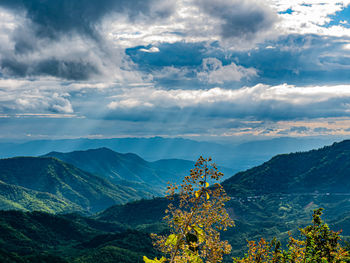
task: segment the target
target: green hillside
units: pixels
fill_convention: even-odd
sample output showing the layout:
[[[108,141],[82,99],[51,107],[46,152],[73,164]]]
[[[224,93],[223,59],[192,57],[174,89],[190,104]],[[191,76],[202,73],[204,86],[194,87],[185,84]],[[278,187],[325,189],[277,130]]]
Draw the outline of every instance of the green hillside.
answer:
[[[84,151],[77,151],[66,153],[52,152],[46,155],[47,156],[55,157],[65,162],[72,164],[80,169],[112,179],[116,181],[121,181],[125,180],[130,181],[161,185],[161,183],[165,183],[166,177],[159,174],[155,170],[150,164],[135,154],[121,154],[113,151],[107,148],[100,148]]]
[[[274,157],[269,161],[261,165],[237,174],[224,182],[223,184],[227,192],[232,195],[241,194],[260,194],[283,193],[311,193],[315,192],[326,193],[348,193],[350,189],[350,139],[339,143],[335,143],[331,146],[327,146],[317,150],[280,155]]]
[[[41,192],[14,185],[7,184],[0,181],[0,210],[8,210],[15,209],[27,211],[39,211],[37,210],[53,213],[57,212],[57,213],[73,211],[83,211],[81,207],[74,203],[66,199],[59,198],[52,194],[45,192]]]
[[[101,262],[123,262],[127,263],[142,262],[142,255],[156,256],[149,235],[140,231],[128,230],[119,224],[110,224],[90,219],[85,218],[75,214],[63,215],[55,215],[39,212],[0,211],[0,262],[82,262],[86,263],[91,262],[97,263]]]
[[[77,151],[65,153],[55,152],[50,152],[44,156],[54,157],[71,164],[83,170],[100,176],[108,179],[117,184],[128,186],[152,195],[163,195],[168,182],[176,183],[180,183],[183,178],[194,166],[194,162],[180,159],[166,159],[153,162],[148,162],[135,154],[129,153],[123,154],[115,152],[107,148],[100,148],[83,151]],[[232,174],[232,170],[227,168],[222,169],[228,176]]]
[[[0,203],[3,208],[14,208],[28,210],[39,210],[51,212],[62,212],[77,211],[96,212],[115,204],[119,204],[138,199],[147,196],[130,187],[122,186],[118,186],[104,179],[81,170],[71,165],[54,158],[34,157],[15,157],[17,158],[3,159],[0,160],[0,179],[2,182],[0,185]]]

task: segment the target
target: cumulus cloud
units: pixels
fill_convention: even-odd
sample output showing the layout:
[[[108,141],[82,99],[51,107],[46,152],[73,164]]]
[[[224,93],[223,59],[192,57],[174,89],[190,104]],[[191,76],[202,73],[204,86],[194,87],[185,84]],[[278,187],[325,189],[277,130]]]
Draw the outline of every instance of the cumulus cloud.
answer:
[[[278,30],[286,34],[294,33],[303,34],[313,34],[333,36],[349,36],[350,31],[345,24],[340,23],[331,25],[335,15],[349,6],[350,2],[349,0],[330,1],[323,1],[317,0],[309,1],[305,5],[305,1],[299,0],[292,1],[284,0],[272,0],[271,4],[280,14],[281,21],[278,25]],[[289,12],[285,11],[289,10]]]
[[[99,89],[104,88],[99,85],[92,87],[92,84],[86,85],[82,85],[78,83],[71,84],[67,83],[63,86],[61,81],[54,79],[41,78],[34,81],[33,80],[19,79],[0,79],[0,113],[5,114],[17,115],[20,114],[34,114],[33,116],[45,114],[69,114],[74,113],[74,108],[72,101],[74,98],[70,95],[78,92],[85,93],[84,89]]]
[[[202,81],[205,81],[212,84],[221,84],[226,82],[239,81],[244,78],[248,78],[255,77],[258,75],[256,70],[253,68],[246,68],[241,66],[237,66],[234,62],[228,65],[223,65],[221,61],[215,58],[207,58],[203,60],[202,67],[202,71],[197,73],[197,77]]]
[[[35,91],[31,90],[32,91],[24,91],[19,95],[14,93],[10,94],[6,94],[7,98],[1,100],[2,104],[0,108],[1,112],[11,113],[26,112],[36,112],[40,113],[44,112],[61,113],[59,114],[74,113],[73,108],[71,103],[69,99],[69,94],[63,93],[56,93]]]

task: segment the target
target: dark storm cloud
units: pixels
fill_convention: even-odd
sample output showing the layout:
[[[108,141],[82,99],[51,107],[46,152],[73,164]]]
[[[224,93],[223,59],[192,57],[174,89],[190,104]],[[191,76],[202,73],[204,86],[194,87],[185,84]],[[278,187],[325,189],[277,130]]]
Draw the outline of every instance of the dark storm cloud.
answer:
[[[217,1],[207,0],[202,0],[198,2],[202,10],[210,16],[218,18],[222,21],[221,26],[221,34],[223,38],[243,38],[248,40],[255,38],[258,33],[270,29],[277,19],[276,14],[269,8],[256,1],[246,0],[233,0],[221,0]]]
[[[109,43],[99,26],[102,19],[109,15],[127,17],[129,21],[137,23],[150,23],[169,16],[173,10],[173,4],[164,3],[158,0],[42,0],[1,0],[0,6],[17,14],[26,16],[27,21],[16,24],[16,28],[8,36],[14,46],[6,49],[0,47],[1,56],[0,69],[2,75],[19,77],[34,76],[51,76],[71,80],[85,80],[102,73],[109,75],[110,71],[117,71],[124,66],[123,54]]]
[[[160,2],[157,0],[78,0],[80,1],[72,0],[1,0],[0,5],[6,8],[18,10],[22,10],[26,12],[26,16],[32,21],[35,27],[35,31],[38,37],[43,37],[56,38],[58,33],[76,32],[92,36],[96,36],[95,25],[106,15],[113,12],[127,15],[131,20],[135,20],[141,16],[155,18],[160,18],[165,17],[171,14],[172,10],[171,8],[157,10],[153,10],[153,6]]]
[[[49,59],[41,60],[35,63],[26,63],[18,61],[15,59],[5,59],[1,61],[1,67],[3,71],[10,75],[19,77],[43,75],[43,76],[47,75],[54,76],[65,79],[70,80],[87,80],[91,76],[99,73],[97,68],[89,62],[81,61],[70,61],[60,60],[52,58],[53,59]]]
[[[273,85],[283,83],[299,85],[312,85],[316,83],[319,85],[341,83],[346,82],[350,80],[350,74],[348,74],[350,67],[349,62],[350,50],[344,49],[344,45],[348,43],[346,39],[334,37],[328,37],[316,35],[301,35],[295,34],[293,35],[283,36],[273,41],[269,41],[262,44],[256,49],[249,52],[234,52],[230,54],[231,59],[239,62],[242,66],[255,68],[259,73],[259,82]]]

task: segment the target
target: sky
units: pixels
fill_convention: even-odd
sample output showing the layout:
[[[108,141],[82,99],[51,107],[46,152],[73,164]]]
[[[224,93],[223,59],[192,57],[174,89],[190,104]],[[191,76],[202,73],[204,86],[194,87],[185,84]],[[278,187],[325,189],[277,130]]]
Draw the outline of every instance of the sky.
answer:
[[[82,0],[0,0],[0,140],[76,138],[150,137],[154,136],[221,139],[326,136],[350,136],[350,0],[339,1],[259,0]]]

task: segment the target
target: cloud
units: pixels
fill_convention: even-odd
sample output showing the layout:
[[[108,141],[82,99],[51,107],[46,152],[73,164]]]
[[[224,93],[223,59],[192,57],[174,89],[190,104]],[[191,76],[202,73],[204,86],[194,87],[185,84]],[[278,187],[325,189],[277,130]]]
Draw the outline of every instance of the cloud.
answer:
[[[28,80],[0,79],[0,113],[13,115],[24,114],[34,114],[33,116],[45,114],[69,114],[74,113],[74,107],[71,101],[72,98],[70,93],[74,88],[66,90],[62,87],[62,83],[49,79],[44,79],[33,81]]]
[[[334,130],[324,127],[316,127],[318,128],[314,128],[313,131],[317,133],[323,133],[321,134],[328,133],[329,133],[333,131]]]
[[[348,63],[339,50],[347,52],[345,48],[348,43],[345,38],[326,37],[328,32],[318,33],[319,27],[323,30],[330,30],[326,25],[331,15],[343,10],[348,3],[342,0],[340,4],[326,3],[322,6],[320,1],[313,1],[310,6],[302,5],[302,1],[270,1],[264,2],[253,0],[186,1],[182,0],[172,1],[149,0],[145,1],[108,0],[76,1],[5,0],[0,2],[0,74],[7,77],[16,76],[23,77],[50,76],[70,80],[82,80],[115,79],[123,83],[134,82],[139,83],[153,81],[156,86],[167,85],[185,88],[205,84],[197,80],[197,72],[202,71],[203,61],[213,58],[221,61],[222,67],[212,73],[204,72],[201,77],[208,85],[222,85],[232,82],[239,82],[244,85],[253,85],[262,82],[275,85],[283,80],[294,84],[309,84],[320,79],[347,80]],[[316,22],[318,30],[298,31],[289,30],[290,22],[295,20],[298,28],[302,27],[300,23],[312,24],[312,19],[306,20],[311,11],[314,17],[319,11],[322,15],[322,20]],[[168,80],[163,73],[171,68],[180,70],[183,78],[176,79],[173,73]],[[253,75],[253,68],[259,73],[260,81]],[[294,12],[284,13],[288,8]],[[337,25],[343,31],[343,24]]]
[[[102,50],[92,42],[87,41],[83,38],[77,35],[68,37],[63,36],[58,40],[53,42],[44,40],[33,39],[32,35],[28,34],[28,43],[35,42],[35,48],[25,52],[16,52],[16,48],[13,44],[13,50],[3,50],[0,46],[0,70],[2,74],[8,77],[14,76],[19,77],[53,76],[58,78],[72,80],[84,80],[102,77],[106,79],[109,78],[133,81],[141,81],[137,71],[131,73],[130,64],[125,58],[121,50],[111,49],[105,44],[105,50]],[[135,76],[128,79],[131,74]],[[24,33],[23,39],[27,37]]]
[[[14,112],[38,112],[40,113],[45,112],[60,113],[64,114],[69,113],[74,113],[73,108],[71,103],[69,100],[69,95],[64,93],[56,93],[40,92],[24,92],[19,96],[16,99],[15,96],[11,96],[10,100],[4,101],[0,108],[1,113],[4,111],[9,113]]]
[[[278,11],[281,21],[278,25],[277,29],[285,34],[312,34],[334,36],[348,36],[350,31],[345,24],[339,23],[335,23],[339,17],[344,18],[338,13],[347,8],[350,3],[348,0],[332,1],[325,1],[319,0],[309,1],[308,4],[301,0],[293,1],[282,0],[282,1],[272,1],[272,7]],[[290,10],[289,13],[285,11]]]
[[[294,34],[282,36],[275,40],[267,42],[248,52],[235,51],[230,54],[232,60],[238,61],[241,66],[249,68],[250,67],[254,68],[259,72],[259,77],[258,81],[274,85],[282,82],[286,82],[297,85],[331,84],[338,83],[347,83],[350,79],[350,75],[346,73],[350,66],[349,62],[350,50],[346,49],[349,40],[344,38],[322,36],[310,34],[306,35]]]
[[[104,136],[131,135],[135,136],[162,135],[204,134],[216,136],[243,136],[247,135],[262,136],[273,136],[288,135],[299,136],[323,134],[343,134],[348,127],[350,111],[350,85],[321,86],[267,85],[259,84],[254,86],[237,89],[220,88],[192,89],[163,89],[151,86],[125,87],[117,83],[62,81],[51,78],[41,78],[36,80],[16,79],[0,79],[0,114],[3,126],[7,127],[2,134],[7,134],[11,137],[11,128],[13,134],[25,133],[38,134],[55,134],[55,130],[63,135],[85,136],[91,134],[103,134]],[[39,130],[29,126],[35,124],[43,127],[49,123],[50,127]],[[54,122],[45,121],[53,118],[60,121]],[[321,127],[327,128],[331,131],[316,129]],[[10,122],[13,126],[6,126],[5,122]],[[23,118],[28,120],[24,125]]]
[[[294,126],[290,128],[289,131],[290,132],[301,133],[299,134],[304,133],[305,133],[309,131],[309,128],[304,126]]]
[[[159,48],[157,47],[150,47],[149,49],[143,48],[139,49],[139,51],[144,52],[150,53],[154,53],[159,52]]]
[[[107,15],[113,13],[126,16],[131,20],[144,19],[155,19],[169,16],[174,8],[169,4],[164,4],[158,0],[135,0],[131,1],[125,0],[85,0],[77,1],[63,0],[59,1],[51,0],[46,1],[34,0],[2,0],[0,6],[11,9],[23,11],[28,19],[32,22],[37,36],[41,37],[57,38],[57,34],[72,32],[83,34],[94,37],[98,34],[96,28],[99,22]]]
[[[122,82],[139,82],[144,81],[143,76],[137,71],[136,67],[125,54],[123,49],[113,44],[108,38],[108,34],[101,29],[105,17],[116,16],[123,17],[131,21],[145,22],[149,19],[156,21],[170,14],[172,10],[171,6],[161,3],[157,0],[143,1],[133,1],[132,5],[127,1],[58,1],[16,1],[0,1],[0,17],[4,20],[0,25],[0,74],[9,77],[13,76],[22,77],[50,76],[70,80],[83,80],[103,78],[113,79]]]
[[[350,115],[350,85],[328,86],[298,87],[292,85],[282,84],[284,85],[272,86],[259,84],[252,87],[246,87],[239,89],[232,89],[214,88],[203,90],[165,90],[153,88],[138,88],[125,90],[118,95],[111,97],[111,101],[108,105],[109,113],[109,118],[118,118],[122,117],[125,112],[129,113],[140,114],[142,116],[147,115],[149,119],[158,118],[160,114],[165,116],[180,115],[196,117],[243,118],[251,117],[257,120],[286,120],[302,118],[337,117]]]
[[[19,61],[15,59],[5,59],[1,62],[1,66],[5,74],[8,75],[21,77],[30,76],[57,76],[55,77],[71,80],[85,80],[89,79],[93,75],[97,75],[100,71],[91,62],[79,60],[72,61],[60,59],[54,58],[49,58],[31,62],[25,61]]]
[[[218,42],[212,43],[188,43],[182,42],[157,44],[159,52],[153,53],[140,52],[143,46],[127,49],[126,53],[142,72],[152,75],[154,83],[160,87],[179,88],[187,89],[188,88],[218,85],[222,87],[232,88],[232,82],[237,82],[236,88],[246,85],[251,86],[261,83],[276,85],[285,82],[296,85],[328,85],[346,83],[350,81],[350,77],[347,73],[350,67],[349,61],[350,55],[349,40],[344,38],[323,36],[311,34],[290,34],[260,44],[255,48],[248,51],[236,50],[237,49],[228,50],[221,47]],[[216,70],[204,70],[207,64],[212,67],[216,66]],[[176,70],[180,74],[175,74]]]
[[[202,71],[197,73],[197,77],[202,81],[205,81],[209,83],[221,84],[227,82],[235,82],[239,81],[244,78],[258,77],[257,71],[253,68],[246,68],[241,66],[237,66],[234,62],[228,65],[223,65],[221,61],[215,58],[207,58],[203,60],[202,67]]]
[[[237,0],[220,0],[216,1],[202,0],[197,2],[201,9],[208,15],[218,19],[219,21],[220,32],[223,39],[233,39],[240,42],[244,39],[244,42],[255,40],[260,35],[272,29],[277,20],[277,15],[271,8],[260,1],[250,0],[239,1]]]

